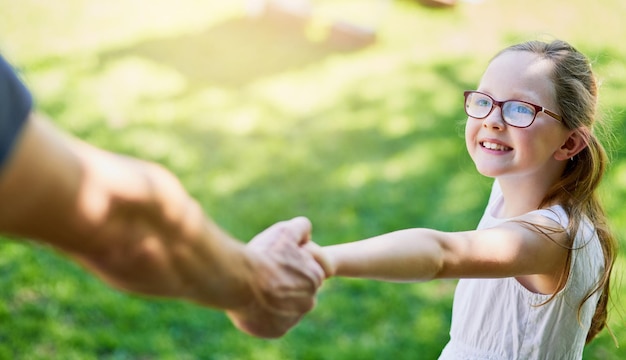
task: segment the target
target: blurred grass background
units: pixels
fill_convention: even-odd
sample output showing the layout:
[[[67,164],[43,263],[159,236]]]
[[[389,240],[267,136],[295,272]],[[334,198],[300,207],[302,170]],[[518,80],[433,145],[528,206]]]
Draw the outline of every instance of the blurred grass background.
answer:
[[[462,2],[453,9],[427,9],[412,1],[360,0],[313,0],[313,21],[305,23],[284,18],[253,18],[246,15],[247,1],[157,0],[68,0],[61,3],[38,0],[0,0],[0,50],[18,67],[35,96],[37,107],[66,131],[104,148],[158,162],[172,170],[215,220],[243,242],[276,221],[304,214],[314,223],[314,240],[321,244],[345,242],[416,225],[452,231],[474,228],[486,202],[490,181],[478,175],[464,149],[462,89],[474,89],[489,59],[501,48],[522,40],[562,38],[589,55],[602,82],[600,112],[614,138],[612,164],[602,189],[612,225],[624,247],[626,223],[626,155],[621,141],[625,133],[626,49],[624,45],[626,5],[623,1],[541,0]],[[318,306],[291,332],[280,340],[258,340],[236,331],[222,313],[175,301],[146,299],[112,290],[63,257],[45,247],[0,238],[0,359],[435,359],[447,341],[454,281],[437,281],[421,284],[396,284],[333,278],[322,287]],[[622,347],[617,348],[606,331],[585,350],[585,359],[626,359],[626,331],[622,313],[612,310],[611,327]],[[375,27],[376,39],[349,37],[328,27],[343,23]],[[626,290],[621,279],[625,265],[623,253],[618,262],[614,284],[615,304],[622,304]]]

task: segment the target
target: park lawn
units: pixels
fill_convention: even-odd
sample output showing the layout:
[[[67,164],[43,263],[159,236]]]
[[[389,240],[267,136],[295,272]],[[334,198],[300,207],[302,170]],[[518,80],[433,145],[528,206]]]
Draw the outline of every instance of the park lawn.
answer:
[[[0,50],[17,65],[35,96],[37,107],[67,132],[107,149],[158,162],[172,170],[213,219],[244,242],[275,221],[299,215],[309,216],[314,225],[314,240],[323,245],[350,241],[408,227],[426,227],[454,231],[474,228],[483,211],[491,182],[477,174],[464,148],[462,90],[474,88],[488,60],[502,47],[526,39],[559,37],[569,41],[589,55],[602,82],[600,110],[615,138],[611,167],[602,188],[610,219],[622,245],[626,242],[626,155],[620,141],[625,132],[626,48],[621,44],[626,6],[619,0],[609,0],[591,7],[583,0],[525,1],[463,3],[451,10],[424,9],[409,1],[315,1],[315,23],[305,28],[293,22],[258,22],[242,15],[243,1],[120,1],[72,0],[61,5],[33,0],[0,0],[0,8],[12,16],[0,22]],[[330,279],[321,289],[318,306],[284,338],[270,341],[255,339],[236,331],[222,312],[176,301],[144,298],[113,290],[50,248],[3,238],[0,242],[0,359],[435,359],[447,341],[454,281],[436,281],[419,284],[396,284],[350,279]],[[606,331],[585,350],[585,359],[625,359],[626,328],[618,310],[611,311],[611,328],[622,347],[617,348]],[[377,42],[366,44],[325,35],[330,20],[366,24],[378,21]],[[621,254],[614,283],[617,306],[626,293],[620,279],[626,262]]]

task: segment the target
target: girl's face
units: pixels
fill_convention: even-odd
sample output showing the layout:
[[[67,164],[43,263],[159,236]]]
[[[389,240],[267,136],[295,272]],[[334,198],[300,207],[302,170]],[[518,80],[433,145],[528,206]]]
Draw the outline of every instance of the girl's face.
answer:
[[[466,144],[468,151],[480,173],[486,176],[497,178],[513,176],[531,180],[549,180],[548,176],[553,176],[558,169],[563,169],[563,162],[555,159],[555,152],[562,147],[568,137],[568,130],[558,121],[543,112],[538,112],[534,121],[529,127],[519,128],[508,125],[503,121],[500,107],[495,106],[492,112],[485,119],[468,118],[465,131]],[[483,76],[477,90],[490,96],[497,101],[518,100],[529,102],[558,113],[554,88],[550,75],[553,65],[549,60],[541,59],[538,55],[524,51],[509,51],[501,54],[490,63]]]

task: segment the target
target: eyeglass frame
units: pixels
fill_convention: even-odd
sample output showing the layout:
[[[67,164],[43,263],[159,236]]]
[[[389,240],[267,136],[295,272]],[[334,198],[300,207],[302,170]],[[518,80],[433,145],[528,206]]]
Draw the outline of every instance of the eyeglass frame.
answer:
[[[527,101],[512,99],[501,101],[496,100],[491,96],[485,93],[479,91],[473,90],[466,90],[464,93],[465,102],[464,100],[464,108],[466,115],[475,119],[484,119],[490,115],[496,106],[500,108],[501,112],[501,118],[507,125],[518,128],[526,128],[532,125],[534,122],[538,113],[543,112],[548,115],[552,118],[562,123],[562,116],[544,107],[531,103]],[[533,118],[528,125],[524,126],[520,126],[511,124],[504,118],[503,105],[508,102],[518,102],[529,105],[534,108],[535,112]],[[492,102],[491,108],[485,116],[481,117],[475,117],[467,113],[467,105],[468,96],[475,93],[488,97]]]

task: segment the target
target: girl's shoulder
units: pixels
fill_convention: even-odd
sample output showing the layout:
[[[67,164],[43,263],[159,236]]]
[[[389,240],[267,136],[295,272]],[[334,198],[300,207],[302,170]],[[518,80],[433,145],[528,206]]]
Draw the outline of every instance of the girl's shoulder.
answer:
[[[560,239],[565,244],[573,249],[580,249],[589,245],[595,250],[602,251],[600,247],[597,233],[594,225],[587,216],[582,216],[579,221],[570,225],[570,217],[562,205],[554,205],[547,208],[532,211],[512,220],[527,224],[539,234],[548,235],[553,239]]]
[[[569,226],[569,216],[565,210],[562,206],[557,204],[558,205],[553,205],[547,208],[540,209],[532,211],[524,215],[526,217],[534,217],[539,216],[547,218],[558,224],[565,229]]]

